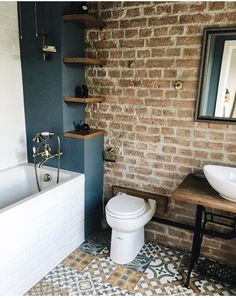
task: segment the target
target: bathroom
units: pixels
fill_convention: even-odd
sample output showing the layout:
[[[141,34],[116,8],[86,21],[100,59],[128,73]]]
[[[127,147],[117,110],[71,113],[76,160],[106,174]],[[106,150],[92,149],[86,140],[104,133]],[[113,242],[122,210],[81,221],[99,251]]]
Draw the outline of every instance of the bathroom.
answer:
[[[0,150],[0,173],[28,162],[33,163],[33,145],[38,149],[39,144],[32,141],[36,134],[42,132],[55,132],[61,139],[61,170],[85,174],[84,225],[80,242],[87,258],[75,268],[72,261],[83,257],[66,249],[65,257],[52,266],[48,271],[24,291],[9,292],[5,286],[4,274],[0,274],[0,294],[22,295],[66,295],[70,294],[111,295],[192,295],[196,294],[213,295],[236,295],[235,286],[218,280],[198,279],[198,273],[191,278],[188,288],[177,283],[182,277],[178,270],[171,268],[180,265],[183,255],[188,257],[191,250],[193,232],[189,227],[194,227],[196,205],[171,198],[173,193],[190,173],[200,173],[206,164],[236,166],[236,130],[233,121],[218,121],[214,119],[196,119],[196,104],[199,99],[200,70],[202,61],[203,33],[205,28],[226,28],[235,26],[236,3],[232,1],[222,2],[181,2],[119,2],[93,2],[87,1],[82,13],[94,16],[103,23],[87,29],[73,22],[66,21],[63,16],[81,13],[82,6],[77,2],[22,2],[20,6],[15,2],[0,2],[0,85],[1,140],[3,145]],[[156,215],[145,227],[145,245],[141,251],[145,265],[141,271],[128,267],[135,282],[123,285],[113,273],[126,268],[111,261],[107,245],[99,245],[100,233],[105,239],[100,242],[108,244],[111,239],[110,230],[104,222],[103,198],[105,203],[114,196],[115,185],[118,192],[134,190],[141,196],[145,194],[156,194]],[[215,231],[215,225],[211,223],[206,228],[209,234],[204,234],[200,257],[208,258],[230,267],[234,278],[236,261],[235,240],[214,236],[210,231]],[[90,98],[98,98],[97,102],[69,102],[78,86],[87,85]],[[94,131],[95,137],[82,139],[72,132],[81,120],[87,123]],[[82,57],[95,58],[102,63],[98,65],[80,65],[66,62],[64,57]],[[94,237],[92,243],[97,243],[95,254],[88,253],[89,237]],[[160,268],[158,261],[162,254],[171,260]],[[57,158],[53,158],[45,166],[57,167]],[[55,47],[56,51],[42,51],[44,45]],[[235,213],[220,211],[220,215],[235,217]],[[34,256],[40,251],[36,238]],[[67,272],[72,284],[65,282]],[[56,141],[52,139],[52,148],[56,150]],[[3,183],[11,186],[11,177]],[[62,281],[58,276],[62,271],[65,277]],[[5,227],[1,226],[1,231],[7,235]],[[102,274],[101,268],[106,265],[107,269]],[[15,265],[20,267],[16,254]],[[221,225],[216,232],[224,232]],[[13,272],[6,272],[9,279]],[[172,270],[177,276],[171,276]],[[101,232],[96,232],[100,225]],[[97,277],[95,270],[100,272]],[[44,226],[46,234],[48,228]]]

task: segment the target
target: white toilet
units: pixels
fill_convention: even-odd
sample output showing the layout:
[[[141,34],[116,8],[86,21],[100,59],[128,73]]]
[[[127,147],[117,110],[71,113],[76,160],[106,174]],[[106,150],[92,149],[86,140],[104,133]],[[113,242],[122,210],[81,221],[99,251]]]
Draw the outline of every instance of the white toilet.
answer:
[[[151,219],[155,212],[156,206],[156,201],[151,199],[147,200],[125,194],[126,193],[119,193],[109,201],[106,206],[106,218],[107,222],[112,229],[111,249],[110,253],[110,257],[113,262],[120,264],[125,264],[131,262],[137,255],[141,249],[144,244],[144,225],[148,223]]]

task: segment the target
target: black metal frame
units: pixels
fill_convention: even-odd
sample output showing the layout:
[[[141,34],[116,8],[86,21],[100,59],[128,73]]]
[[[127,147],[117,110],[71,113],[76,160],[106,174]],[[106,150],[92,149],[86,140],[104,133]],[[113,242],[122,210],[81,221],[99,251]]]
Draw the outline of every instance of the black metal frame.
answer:
[[[198,260],[200,253],[201,245],[203,237],[203,235],[206,223],[205,220],[203,226],[202,225],[202,216],[205,208],[203,206],[199,205],[197,205],[196,215],[195,220],[195,228],[193,240],[189,266],[188,269],[187,277],[185,285],[186,286],[188,287],[191,274],[192,271],[195,264]]]
[[[195,227],[191,253],[190,259],[190,263],[188,269],[187,277],[185,285],[187,288],[189,285],[190,278],[194,265],[199,262],[198,261],[200,253],[202,241],[206,225],[209,222],[219,225],[232,228],[231,234],[235,237],[236,237],[236,217],[233,218],[225,215],[215,214],[217,213],[208,212],[204,209],[206,208],[201,205],[197,205],[197,207],[195,219]],[[233,224],[228,224],[215,220],[215,217],[223,218],[224,219],[231,220]],[[204,213],[204,219],[202,224],[202,222],[203,215]]]
[[[204,31],[203,38],[202,53],[202,57],[200,65],[200,71],[198,88],[196,104],[196,109],[194,119],[195,121],[210,122],[220,123],[231,124],[236,124],[236,119],[232,118],[227,118],[210,116],[206,116],[200,115],[201,102],[203,99],[203,92],[205,88],[206,80],[206,76],[208,64],[208,62],[210,55],[211,48],[210,48],[212,35],[222,34],[229,35],[236,34],[236,27],[220,27],[218,28],[205,28]]]
[[[159,223],[164,224],[183,229],[188,229],[186,230],[194,231],[194,235],[192,243],[192,247],[191,251],[190,262],[188,269],[187,278],[185,284],[186,287],[188,287],[191,274],[194,266],[198,261],[200,253],[203,236],[203,234],[224,239],[231,239],[236,238],[236,216],[232,217],[211,212],[206,211],[202,205],[197,205],[195,219],[195,226],[188,225],[186,224],[180,223],[166,219],[157,217],[155,217],[151,220]],[[211,223],[231,228],[231,231],[225,233],[212,230],[206,230],[206,223]],[[216,218],[226,219],[233,222],[230,224],[222,223]]]
[[[190,231],[195,231],[195,226],[194,226],[187,224],[181,223],[167,219],[154,216],[152,219],[152,221],[162,224],[168,225],[174,227],[187,230]],[[204,234],[213,237],[215,237],[223,239],[232,239],[236,237],[236,229],[231,230],[233,231],[225,232],[221,232],[213,230],[209,230],[205,228],[204,230]],[[215,214],[215,216],[219,216],[217,215]],[[233,219],[229,217],[229,219]],[[236,221],[236,217],[234,220]]]

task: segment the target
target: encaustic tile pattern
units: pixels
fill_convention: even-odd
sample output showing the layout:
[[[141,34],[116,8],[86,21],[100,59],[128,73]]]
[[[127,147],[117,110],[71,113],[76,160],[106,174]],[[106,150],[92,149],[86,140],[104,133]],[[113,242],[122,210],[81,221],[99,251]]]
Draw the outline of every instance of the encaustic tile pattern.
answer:
[[[30,290],[25,294],[29,296],[39,296],[96,295],[142,296],[187,295],[206,295],[210,296],[215,295],[236,295],[236,286],[220,282],[204,276],[199,273],[195,267],[190,280],[190,286],[187,288],[183,286],[187,274],[188,256],[185,252],[167,247],[151,242],[146,242],[139,254],[131,263],[124,265],[120,265],[116,264],[110,260],[109,253],[110,244],[108,234],[100,233],[96,233],[94,236],[87,240],[61,263],[49,273],[38,283]]]

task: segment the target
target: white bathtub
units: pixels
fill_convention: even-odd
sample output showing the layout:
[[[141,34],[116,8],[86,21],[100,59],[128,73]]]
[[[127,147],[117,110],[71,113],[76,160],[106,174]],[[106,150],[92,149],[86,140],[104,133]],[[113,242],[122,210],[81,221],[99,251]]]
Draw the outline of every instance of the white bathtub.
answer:
[[[60,183],[56,184],[56,180],[57,170],[50,167],[44,167],[38,171],[43,191],[38,192],[34,171],[34,167],[31,163],[9,169],[0,172],[0,296],[5,295],[22,295],[76,248],[84,241],[84,174],[61,170]],[[49,182],[43,182],[42,178],[44,173],[49,173],[53,179]]]

